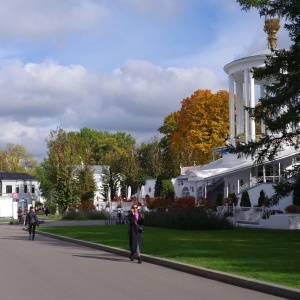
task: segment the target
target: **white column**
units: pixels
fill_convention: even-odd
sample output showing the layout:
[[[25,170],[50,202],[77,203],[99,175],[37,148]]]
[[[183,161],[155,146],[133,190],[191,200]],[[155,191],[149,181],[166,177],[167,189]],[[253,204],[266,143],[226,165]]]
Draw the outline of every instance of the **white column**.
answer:
[[[264,87],[261,83],[260,85],[260,98],[263,98],[264,96]],[[266,132],[265,127],[265,125],[262,119],[261,121],[261,133],[265,134]]]
[[[263,167],[263,182],[265,183],[266,182],[266,178],[265,173],[266,173],[265,166],[264,164]]]
[[[279,175],[278,179],[280,183],[281,181],[281,165],[279,161],[278,166],[278,177]]]
[[[249,106],[249,71],[250,70],[246,69],[244,71],[244,94],[245,106]],[[245,142],[248,142],[249,128],[249,115],[247,111],[245,111]]]
[[[229,109],[230,127],[230,143],[234,145],[235,145],[235,138],[234,140],[235,132],[235,125],[234,104],[234,81],[232,75],[229,75]]]
[[[255,107],[255,98],[254,79],[251,73],[250,82],[250,107],[253,108]],[[252,118],[249,120],[250,124],[249,123],[251,138],[254,142],[255,138],[255,122],[254,118]]]
[[[237,125],[237,130],[236,134],[244,133],[244,114],[243,95],[243,82],[236,82],[236,107],[237,119],[236,118]]]

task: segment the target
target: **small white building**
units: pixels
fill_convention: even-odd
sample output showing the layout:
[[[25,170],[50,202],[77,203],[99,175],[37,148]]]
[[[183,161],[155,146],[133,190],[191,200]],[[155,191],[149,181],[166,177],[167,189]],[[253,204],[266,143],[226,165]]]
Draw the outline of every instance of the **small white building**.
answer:
[[[23,212],[28,209],[28,206],[35,205],[35,202],[42,202],[41,193],[39,189],[39,183],[37,179],[30,175],[25,173],[6,173],[0,172],[0,217],[10,217],[14,216],[15,219],[17,219],[17,213],[19,206]]]

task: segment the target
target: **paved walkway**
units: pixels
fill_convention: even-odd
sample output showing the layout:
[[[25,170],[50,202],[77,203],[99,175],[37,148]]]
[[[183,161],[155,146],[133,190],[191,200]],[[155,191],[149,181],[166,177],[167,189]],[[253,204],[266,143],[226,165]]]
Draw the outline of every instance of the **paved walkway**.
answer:
[[[33,300],[37,299],[48,300],[61,299],[65,300],[90,299],[128,299],[132,300],[137,299],[149,300],[156,299],[172,299],[229,300],[258,299],[263,300],[270,299],[286,299],[291,297],[278,297],[213,280],[168,268],[150,262],[151,258],[144,255],[144,262],[140,265],[128,259],[128,252],[110,247],[103,248],[110,251],[98,250],[94,244],[84,242],[80,245],[74,240],[52,238],[38,233],[35,241],[29,241],[27,232],[23,230],[23,226],[13,225],[4,225],[0,228],[1,248],[0,246],[1,262],[0,285],[1,299],[14,300]],[[118,254],[110,253],[115,250],[123,251]],[[55,225],[47,222],[42,226]],[[87,221],[78,223],[88,225]],[[161,260],[162,265],[167,261]]]

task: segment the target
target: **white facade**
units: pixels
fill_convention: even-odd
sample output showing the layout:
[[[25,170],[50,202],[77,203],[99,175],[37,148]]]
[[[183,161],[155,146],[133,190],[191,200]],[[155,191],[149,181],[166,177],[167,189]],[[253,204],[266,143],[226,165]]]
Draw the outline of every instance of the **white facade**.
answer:
[[[273,183],[280,181],[284,170],[291,168],[300,157],[300,150],[296,150],[292,147],[285,147],[282,151],[278,152],[275,160],[259,165],[254,165],[254,159],[245,156],[238,158],[238,155],[226,153],[227,150],[221,151],[223,157],[204,166],[196,166],[181,168],[181,175],[177,177],[174,186],[175,192],[177,197],[191,196],[195,197],[197,203],[200,197],[207,198],[212,202],[214,202],[218,193],[222,193],[223,197],[227,197],[231,193],[235,193],[239,198],[243,190],[248,190],[252,206],[256,204],[261,190],[263,189],[267,196],[273,196]],[[260,82],[253,79],[251,71],[253,67],[263,67],[267,55],[271,54],[271,50],[265,50],[234,61],[226,65],[223,70],[228,74],[229,86],[229,102],[230,132],[229,143],[235,145],[237,139],[241,142],[247,142],[258,139],[260,133],[255,133],[255,123],[244,109],[244,106],[254,108],[258,99],[263,95],[265,82]],[[280,201],[276,209],[284,210],[286,206],[292,203],[291,195]],[[265,126],[261,123],[261,133],[265,133]],[[236,95],[236,114],[235,116],[234,95]]]
[[[39,183],[37,179],[27,174],[23,173],[0,173],[0,217],[12,217],[12,214],[16,220],[17,216],[17,211],[19,207],[23,210],[21,211],[27,210],[30,205],[35,205],[35,202],[43,202],[39,188]]]

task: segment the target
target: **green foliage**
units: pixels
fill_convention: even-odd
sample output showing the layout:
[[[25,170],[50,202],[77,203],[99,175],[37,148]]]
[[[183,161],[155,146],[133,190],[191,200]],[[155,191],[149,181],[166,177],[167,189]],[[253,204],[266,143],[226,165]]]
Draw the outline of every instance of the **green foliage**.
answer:
[[[266,196],[264,190],[261,190],[260,193],[260,195],[258,199],[258,203],[257,206],[259,207],[266,206],[264,207],[269,207],[271,203],[270,204],[270,200],[269,197]]]
[[[50,210],[50,214],[55,214],[56,210],[56,204],[55,202],[50,200],[46,200],[45,204],[44,202],[44,207],[49,209]]]
[[[145,217],[147,221],[147,226],[175,229],[178,230],[214,230],[229,229],[233,228],[233,226],[226,217],[222,217],[218,216],[212,212],[197,208],[199,209],[192,210],[174,210],[170,212],[165,212],[161,211],[157,212],[146,212]]]
[[[251,207],[251,203],[248,191],[246,190],[245,189],[242,193],[240,205],[242,207]]]
[[[300,211],[299,207],[298,207],[295,205],[289,205],[285,208],[285,212],[288,213],[300,213]]]
[[[215,201],[215,206],[222,206],[223,204],[223,194],[222,193],[218,193],[218,194]]]
[[[174,199],[175,197],[175,193],[173,184],[171,180],[163,180],[162,183],[162,191],[161,195],[162,197],[167,198]]]
[[[238,203],[238,199],[235,193],[230,193],[228,196],[229,199],[231,199],[231,204],[232,206],[236,206]]]
[[[300,178],[296,179],[298,180],[295,180],[294,184],[293,193],[293,204],[296,205],[300,205]]]
[[[90,211],[92,210],[84,211],[80,211],[76,212],[75,210],[72,210],[67,212],[63,215],[62,220],[75,220],[79,221],[86,220],[105,220],[106,216],[107,218],[107,213],[103,211]]]
[[[33,158],[33,154],[29,153],[24,146],[16,144],[8,143],[5,150],[0,149],[0,158],[1,172],[20,173],[27,173],[34,176],[34,170],[37,165],[37,160]],[[22,161],[22,164],[19,162]]]
[[[162,179],[160,175],[156,178],[154,189],[154,197],[162,197],[163,187]]]

